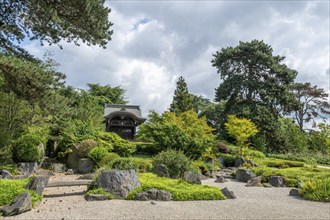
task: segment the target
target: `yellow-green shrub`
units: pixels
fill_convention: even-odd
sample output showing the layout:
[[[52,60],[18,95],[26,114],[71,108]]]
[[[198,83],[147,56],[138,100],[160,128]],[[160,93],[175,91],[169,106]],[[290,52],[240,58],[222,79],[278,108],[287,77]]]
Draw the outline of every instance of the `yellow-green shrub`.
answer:
[[[196,200],[222,200],[226,199],[225,197],[218,188],[210,186],[189,184],[188,182],[181,180],[176,180],[162,177],[158,177],[157,175],[149,173],[142,174],[138,174],[141,182],[141,186],[130,192],[126,199],[132,200],[136,199],[137,193],[148,190],[152,188],[156,188],[156,189],[169,191],[172,194],[173,200],[179,201]]]
[[[325,178],[323,179],[317,179],[305,181],[302,185],[302,188],[299,189],[299,191],[305,199],[316,201],[325,202],[330,202],[330,180],[329,178]]]

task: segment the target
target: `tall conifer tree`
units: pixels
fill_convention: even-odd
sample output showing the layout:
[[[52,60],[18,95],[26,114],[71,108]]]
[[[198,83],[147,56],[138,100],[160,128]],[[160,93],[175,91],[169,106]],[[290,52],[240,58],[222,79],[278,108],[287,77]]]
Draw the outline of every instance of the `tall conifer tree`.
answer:
[[[187,85],[183,77],[181,76],[180,76],[177,82],[177,86],[175,91],[174,93],[173,100],[170,107],[170,112],[174,112],[177,114],[179,114],[186,111],[194,109],[193,108],[192,99],[190,93],[189,93]]]

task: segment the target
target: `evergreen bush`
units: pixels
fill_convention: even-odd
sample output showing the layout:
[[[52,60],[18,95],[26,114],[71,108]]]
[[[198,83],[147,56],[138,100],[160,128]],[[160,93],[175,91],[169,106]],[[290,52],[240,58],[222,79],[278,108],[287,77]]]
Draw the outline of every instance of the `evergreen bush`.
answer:
[[[107,148],[100,146],[102,147],[96,147],[91,150],[88,154],[88,155],[96,164],[100,164],[100,163],[104,157],[108,155],[109,154],[110,154],[107,149]]]
[[[153,166],[155,167],[156,165],[163,164],[168,168],[169,174],[171,178],[177,178],[182,177],[184,172],[189,170],[191,162],[189,158],[181,151],[171,150],[173,149],[168,149],[168,150],[161,152],[154,157],[153,160]]]

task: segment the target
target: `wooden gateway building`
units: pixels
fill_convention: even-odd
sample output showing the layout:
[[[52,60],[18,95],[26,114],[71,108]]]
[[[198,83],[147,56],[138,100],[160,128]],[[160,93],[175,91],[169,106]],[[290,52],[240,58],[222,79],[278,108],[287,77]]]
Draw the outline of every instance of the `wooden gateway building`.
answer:
[[[105,107],[104,112],[104,116],[106,124],[106,131],[109,132],[114,132],[116,133],[124,139],[128,139],[130,140],[134,139],[136,131],[137,126],[138,126],[144,122],[145,122],[146,118],[143,118],[141,112],[140,107],[135,105],[126,105],[110,104],[106,104]]]

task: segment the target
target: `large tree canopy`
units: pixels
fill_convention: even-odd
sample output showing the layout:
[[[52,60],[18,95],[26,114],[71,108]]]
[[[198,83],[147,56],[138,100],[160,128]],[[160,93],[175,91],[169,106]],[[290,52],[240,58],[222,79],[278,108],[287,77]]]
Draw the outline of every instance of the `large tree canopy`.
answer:
[[[214,59],[211,61],[214,67],[216,67],[220,76],[223,81],[216,90],[216,101],[226,101],[225,112],[226,115],[232,114],[251,119],[258,127],[261,132],[268,133],[275,129],[274,121],[275,123],[278,117],[281,112],[286,112],[291,110],[295,107],[297,102],[294,96],[290,91],[290,85],[294,82],[297,72],[289,68],[281,62],[285,59],[285,57],[274,55],[271,46],[266,44],[262,41],[256,40],[249,42],[240,42],[237,47],[230,47],[224,48],[214,54]]]
[[[108,21],[108,16],[110,9],[104,7],[104,0],[68,0],[64,1],[52,0],[1,0],[0,5],[0,52],[3,53],[28,58],[29,54],[18,45],[25,39],[28,38],[31,40],[39,39],[41,43],[46,42],[50,44],[57,44],[62,40],[69,42],[73,42],[78,45],[79,40],[90,45],[98,45],[105,47],[108,41],[111,40],[112,31],[110,29],[112,23]]]
[[[298,124],[300,129],[303,130],[304,128],[304,123],[312,121],[316,124],[314,120],[317,116],[324,120],[327,119],[326,115],[330,115],[330,105],[327,100],[328,94],[321,88],[317,88],[317,86],[313,86],[309,83],[295,83],[291,88],[294,93],[300,102],[300,106],[298,110],[294,112],[295,119]]]

